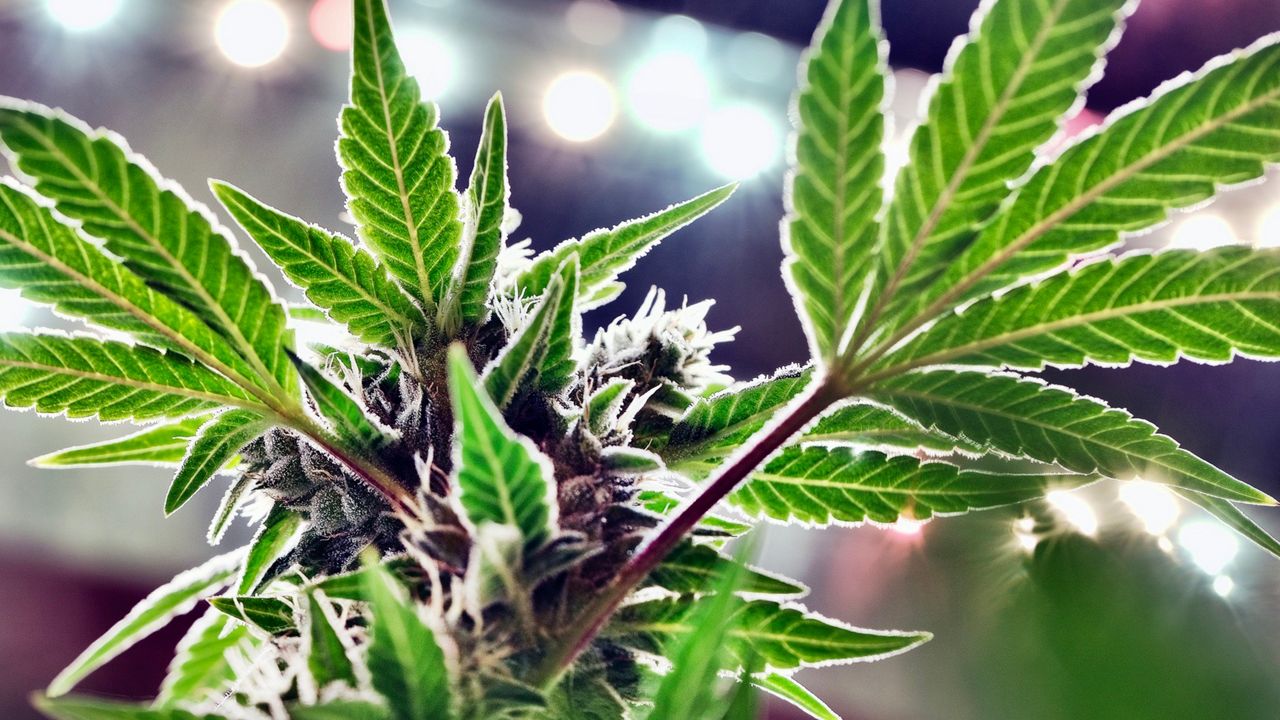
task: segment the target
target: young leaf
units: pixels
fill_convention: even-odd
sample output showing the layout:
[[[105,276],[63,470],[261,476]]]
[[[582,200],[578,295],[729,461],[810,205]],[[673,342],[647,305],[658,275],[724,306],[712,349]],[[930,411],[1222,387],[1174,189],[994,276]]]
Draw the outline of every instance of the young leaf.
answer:
[[[364,342],[390,348],[405,347],[413,338],[427,335],[426,319],[372,255],[354,245],[346,238],[266,206],[232,185],[211,181],[212,191],[245,231],[280,268],[288,279],[304,291],[308,299],[335,321],[345,324],[352,335]]]
[[[649,575],[647,583],[678,594],[691,594],[705,591],[719,577],[723,577],[733,566],[733,560],[710,547],[685,541],[669,554]],[[786,578],[746,566],[736,587],[737,591],[749,594],[798,597],[807,594],[808,588]]]
[[[846,444],[863,448],[892,448],[899,451],[923,451],[933,454],[955,454],[982,455],[982,448],[933,429],[928,429],[888,408],[864,403],[856,403],[844,406],[823,417],[800,437],[800,442],[833,445]]]
[[[449,384],[457,426],[457,485],[458,499],[473,527],[489,522],[512,526],[519,530],[526,547],[538,546],[551,535],[557,524],[554,480],[550,463],[528,440],[517,435],[506,426],[501,414],[480,385],[462,347],[454,346],[450,351]]]
[[[912,137],[908,162],[898,176],[883,228],[882,261],[887,281],[880,294],[907,296],[940,274],[1009,192],[1009,183],[1031,167],[1035,150],[1057,132],[1060,120],[1078,101],[1080,90],[1098,78],[1099,59],[1119,38],[1120,19],[1136,6],[1126,0],[1054,0],[1028,3],[1017,0],[998,0],[977,13],[969,36],[954,46],[939,84],[931,96],[925,120]]]
[[[484,375],[485,387],[498,408],[505,408],[524,386],[538,387],[548,392],[557,392],[567,384],[574,369],[573,344],[578,335],[580,320],[574,308],[575,289],[578,283],[577,258],[570,257],[560,269],[527,322],[508,343],[503,351],[486,369]]]
[[[1280,542],[1248,517],[1245,513],[1230,502],[1213,496],[1181,490],[1177,490],[1178,495],[1198,506],[1242,536],[1276,557],[1280,557]]]
[[[156,706],[167,707],[179,702],[197,702],[210,697],[217,697],[231,685],[235,677],[235,670],[228,655],[244,647],[253,645],[253,641],[246,627],[235,624],[228,627],[229,622],[224,614],[211,608],[194,623],[179,643],[155,701]]]
[[[257,479],[253,473],[241,472],[227,489],[223,496],[207,531],[206,538],[210,546],[219,544],[240,506],[241,501],[249,490],[255,485]]]
[[[83,231],[104,241],[105,247],[141,278],[190,309],[222,335],[251,366],[256,377],[269,388],[290,388],[292,375],[282,348],[290,342],[284,309],[270,289],[204,206],[193,201],[170,181],[162,179],[146,161],[134,155],[119,137],[102,131],[94,132],[81,122],[48,108],[0,99],[0,138],[16,159],[16,167],[34,179],[35,190],[54,201],[59,212],[82,223]]]
[[[685,202],[637,219],[622,223],[610,229],[595,230],[578,240],[567,240],[540,256],[516,279],[515,288],[523,297],[537,296],[544,293],[564,263],[576,254],[580,264],[581,280],[576,297],[584,300],[584,310],[611,300],[611,288],[620,274],[631,268],[640,257],[666,237],[710,211],[728,198],[737,187],[734,183],[708,192]]]
[[[890,524],[901,518],[924,520],[936,515],[951,515],[1017,503],[1044,496],[1051,487],[1079,485],[1092,479],[1079,476],[1052,477],[1033,474],[1003,474],[966,470],[941,462],[923,462],[911,456],[889,456],[873,451],[860,452],[846,447],[789,447],[754,474],[729,498],[732,504],[752,516],[817,525],[871,521]]]
[[[790,367],[781,370],[771,377],[732,387],[697,402],[670,430],[669,440],[662,453],[669,463],[691,459],[724,455],[740,445],[762,428],[777,411],[801,393],[812,379],[812,370]]]
[[[353,443],[362,448],[375,449],[385,444],[389,437],[388,433],[348,393],[326,377],[318,370],[291,353],[292,359],[319,414],[340,438]]]
[[[194,313],[147,284],[139,277],[54,218],[50,209],[39,204],[28,191],[7,178],[0,178],[0,286],[21,289],[23,298],[50,305],[63,314],[132,334],[148,343],[179,350],[246,387],[264,388],[271,383],[257,374],[245,359],[222,337]]]
[[[941,298],[953,304],[1062,264],[1070,257],[1115,245],[1123,233],[1134,233],[1163,221],[1170,209],[1192,207],[1212,197],[1220,184],[1238,184],[1261,176],[1266,164],[1280,159],[1280,72],[1280,35],[1271,35],[1245,50],[1212,61],[1201,71],[1166,84],[1148,101],[1135,103],[1115,113],[1102,130],[1071,145],[1055,161],[1037,171],[937,282],[918,296],[921,303]]]
[[[240,568],[243,552],[235,551],[212,559],[198,567],[184,572],[158,588],[137,604],[130,612],[83,652],[51,682],[46,691],[50,697],[58,697],[68,692],[82,679],[139,641],[167,624],[174,618],[191,610],[199,600],[217,592],[229,582]]]
[[[635,385],[635,381],[624,378],[614,378],[591,394],[584,403],[583,414],[587,427],[591,433],[597,436],[603,435],[613,429],[617,422],[623,406]]]
[[[317,593],[311,592],[307,594],[308,604],[306,634],[308,639],[307,666],[317,686],[321,688],[332,682],[344,682],[353,687],[357,684],[355,673],[345,645],[334,628],[334,621],[328,608],[328,601]]]
[[[832,3],[815,37],[804,69],[798,98],[794,165],[788,177],[783,245],[786,255],[783,271],[804,324],[812,356],[830,365],[841,353],[843,343],[865,291],[877,237],[876,215],[882,203],[881,179],[886,165],[881,145],[885,135],[884,105],[886,68],[884,52],[871,0],[838,0]]]
[[[1093,400],[1036,380],[968,372],[937,371],[908,375],[878,384],[872,395],[917,422],[999,451],[1061,466],[1077,473],[1099,473],[1120,480],[1137,477],[1238,502],[1276,504],[1270,497],[1232,477],[1180,447],[1172,439],[1156,433],[1152,425]]]
[[[769,601],[750,601],[736,600],[733,609],[733,623],[728,635],[727,644],[735,664],[740,666],[744,661],[753,658],[775,670],[881,659],[906,651],[931,639],[931,634],[867,630],[851,627]],[[683,637],[696,629],[692,621],[697,607],[706,600],[683,597],[642,602],[622,607],[601,635],[628,645],[651,650],[661,646],[663,639]]]
[[[1272,319],[1280,315],[1280,251],[1229,246],[1203,251],[1166,251],[1158,253],[1134,253],[1088,265],[974,304],[957,314],[948,315],[885,361],[894,367],[887,374],[915,367],[946,364],[982,365],[1036,370],[1048,366],[1081,366],[1088,363],[1123,365],[1133,360],[1165,364],[1183,357],[1210,362],[1228,362],[1237,352],[1253,357],[1280,358],[1280,329]]]
[[[294,609],[287,602],[275,597],[241,596],[223,596],[209,599],[210,606],[226,616],[255,627],[271,635],[288,634],[295,634],[297,629],[294,617]]]
[[[374,571],[367,565],[350,571],[326,577],[315,581],[310,587],[321,592],[330,599],[368,601],[363,591],[368,581],[366,577]],[[407,587],[411,586],[416,582],[409,571],[418,567],[414,561],[402,557],[381,561],[385,571]]]
[[[196,416],[150,427],[124,437],[70,448],[38,457],[28,461],[30,465],[42,468],[72,468],[132,464],[164,465],[177,466],[186,454],[190,443],[198,431],[208,420],[208,416]]]
[[[821,700],[790,677],[776,673],[771,673],[751,677],[752,684],[769,693],[790,703],[795,707],[803,711],[809,716],[818,720],[841,720],[840,716],[833,711]]]
[[[200,429],[170,486],[165,502],[165,514],[172,514],[197,492],[247,444],[264,431],[268,425],[259,414],[244,410],[229,410],[214,417]]]
[[[280,505],[275,505],[270,511],[251,542],[241,571],[235,585],[237,595],[245,595],[255,592],[273,563],[293,544],[302,522],[302,516]]]
[[[456,317],[447,322],[443,318],[440,325],[480,325],[487,319],[490,310],[488,304],[499,255],[505,236],[503,226],[508,207],[509,192],[506,157],[506,119],[501,94],[495,94],[487,107],[480,141],[466,198],[467,217],[464,226],[457,271],[452,281],[448,311]]]
[[[394,277],[428,312],[434,311],[444,294],[457,255],[461,229],[458,198],[454,188],[456,172],[454,162],[448,155],[448,136],[437,126],[438,111],[433,103],[422,103],[417,81],[408,74],[395,44],[383,0],[356,0],[350,102],[341,112],[338,152],[343,168],[342,183],[361,238],[371,246]]]
[[[174,708],[155,708],[137,704],[93,699],[75,696],[60,698],[35,696],[32,701],[34,706],[47,716],[56,720],[225,720],[213,715],[196,715],[185,710]]]
[[[451,720],[455,717],[449,681],[449,673],[444,656],[433,632],[418,615],[415,604],[401,599],[397,582],[379,566],[373,565],[366,577],[365,592],[374,615],[369,630],[370,639],[367,660],[373,687],[387,700],[393,720],[420,720],[424,718]]]

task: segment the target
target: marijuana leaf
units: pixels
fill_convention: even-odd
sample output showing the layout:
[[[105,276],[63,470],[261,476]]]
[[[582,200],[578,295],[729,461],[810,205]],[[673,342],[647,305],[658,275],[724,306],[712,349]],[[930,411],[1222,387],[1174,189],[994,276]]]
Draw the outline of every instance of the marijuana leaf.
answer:
[[[266,429],[267,425],[259,414],[243,410],[229,410],[214,417],[202,426],[190,446],[169,489],[165,502],[165,515],[172,514],[197,492],[248,443]]]
[[[246,232],[271,258],[291,281],[306,292],[307,298],[336,321],[345,324],[354,336],[365,342],[390,348],[406,346],[412,338],[426,336],[427,320],[371,254],[354,245],[346,238],[268,207],[231,185],[212,181],[213,192]]]
[[[361,238],[369,244],[404,288],[429,311],[434,310],[443,298],[458,251],[461,228],[458,199],[454,187],[456,172],[445,133],[437,126],[438,111],[433,103],[422,103],[417,81],[408,74],[395,44],[383,0],[356,0],[350,102],[342,111],[340,121],[342,132],[337,149],[344,169],[342,183]]]
[[[1168,437],[1156,434],[1153,426],[1103,404],[1043,382],[1009,376],[942,370],[905,376],[879,384],[872,395],[924,425],[1003,452],[1061,466],[1079,473],[1100,473],[1116,479],[1142,478],[1226,499],[1251,503],[1276,504],[1270,497],[1237,480],[1185,450]]]
[[[449,386],[458,427],[457,474],[458,499],[472,525],[477,528],[486,521],[518,528],[525,547],[532,548],[546,540],[556,528],[556,504],[552,472],[549,462],[529,441],[516,435],[507,427],[499,411],[480,385],[463,350],[457,346],[450,351]]]
[[[308,609],[306,614],[307,624],[305,635],[308,639],[307,666],[317,686],[322,687],[331,682],[345,682],[354,688],[357,682],[351,661],[347,654],[347,649],[334,627],[327,600],[315,592],[307,593]]]
[[[70,448],[31,459],[28,464],[43,468],[71,468],[128,464],[171,465],[176,467],[184,458],[192,439],[209,418],[203,415],[152,426],[124,437]]]
[[[298,514],[277,504],[270,511],[249,545],[245,561],[235,584],[237,595],[244,595],[256,592],[271,566],[287,549],[295,540],[303,519]]]
[[[964,454],[969,456],[982,454],[982,448],[932,429],[927,429],[890,409],[870,404],[857,403],[844,406],[823,417],[799,438],[804,444],[845,445],[866,448],[885,448],[910,452],[925,452],[938,455]]]
[[[577,259],[571,256],[559,269],[528,320],[509,342],[504,350],[484,371],[485,389],[499,408],[505,408],[525,385],[539,387],[549,392],[555,392],[565,387],[574,369],[573,344],[578,337],[579,319],[575,309],[575,300],[579,277]]]
[[[219,695],[233,680],[235,672],[230,654],[242,648],[254,645],[254,640],[246,627],[229,623],[225,615],[211,608],[194,623],[180,642],[156,699],[156,705],[171,707],[178,703]]]
[[[332,428],[338,437],[363,449],[377,448],[387,442],[388,435],[354,398],[318,370],[295,356],[291,356],[319,414]]]
[[[787,676],[775,673],[753,676],[750,681],[756,686],[775,696],[785,700],[818,720],[842,720],[826,704],[793,679]]]
[[[686,542],[673,551],[649,576],[648,582],[667,591],[679,594],[692,594],[701,592],[713,584],[716,578],[722,577],[732,568],[733,560],[709,546]],[[748,567],[743,569],[735,587],[737,591],[759,595],[788,596],[801,596],[808,593],[807,588],[785,578],[753,568]]]
[[[213,715],[196,715],[182,709],[161,707],[157,708],[131,703],[97,700],[78,697],[57,698],[36,696],[32,702],[39,710],[55,720],[221,720]]]
[[[421,620],[413,603],[406,603],[400,596],[396,581],[379,565],[369,565],[370,572],[365,577],[365,592],[373,612],[370,635],[368,664],[374,688],[387,700],[393,720],[418,720],[429,717],[450,720],[455,716],[444,656],[432,630]]]
[[[263,597],[239,595],[210,598],[208,602],[212,608],[235,620],[257,628],[271,635],[295,634],[297,629],[294,617],[294,609],[290,604],[276,597]]]
[[[877,234],[876,216],[882,201],[881,179],[885,165],[881,144],[885,135],[885,121],[881,108],[885,95],[885,58],[871,4],[865,0],[845,0],[831,4],[808,57],[797,102],[798,118],[794,167],[788,179],[788,215],[784,223],[784,272],[805,325],[812,356],[830,365],[841,355],[845,337],[864,294]]]
[[[1183,490],[1177,490],[1180,496],[1201,508],[1233,530],[1274,556],[1280,557],[1280,542],[1257,524],[1231,502],[1214,496]]]

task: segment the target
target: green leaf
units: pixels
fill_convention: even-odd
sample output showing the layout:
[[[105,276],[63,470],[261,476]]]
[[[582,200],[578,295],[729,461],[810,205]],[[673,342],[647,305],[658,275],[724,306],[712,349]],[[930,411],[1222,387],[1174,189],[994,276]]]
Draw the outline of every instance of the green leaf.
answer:
[[[737,186],[730,184],[708,192],[690,200],[640,218],[621,223],[613,228],[596,230],[577,240],[567,240],[539,256],[515,281],[515,288],[524,298],[544,294],[562,265],[573,256],[578,256],[581,278],[576,297],[586,300],[583,309],[588,309],[612,299],[610,289],[619,275],[634,266],[635,262],[664,238],[710,211],[731,196]]]
[[[259,414],[244,410],[228,410],[211,419],[200,429],[170,486],[165,502],[165,515],[171,514],[184,504],[212,479],[216,473],[235,457],[241,448],[263,432],[268,425]]]
[[[387,709],[379,705],[361,701],[349,701],[337,700],[322,704],[306,706],[300,705],[294,705],[289,708],[289,717],[293,720],[390,720],[391,716]]]
[[[752,684],[769,693],[788,702],[817,720],[841,720],[840,716],[833,711],[821,700],[815,696],[811,692],[789,677],[775,673],[751,677]]]
[[[737,664],[753,657],[774,670],[782,670],[828,664],[881,659],[906,651],[930,639],[931,634],[867,630],[851,627],[774,602],[736,600],[733,609],[733,624],[728,634],[728,648]],[[697,607],[706,600],[693,600],[684,597],[641,602],[623,607],[613,618],[602,634],[625,644],[651,650],[660,647],[665,638],[685,636],[696,628],[692,621]]]
[[[540,720],[632,720],[634,716],[630,712],[627,703],[620,698],[618,692],[609,684],[607,676],[601,673],[582,673],[571,668],[565,672],[565,676],[551,691],[548,698],[548,707],[545,712],[534,716]]]
[[[449,720],[455,717],[449,682],[449,671],[442,651],[431,628],[423,622],[414,604],[401,599],[397,581],[375,564],[366,578],[365,590],[373,615],[369,631],[368,666],[374,687],[387,701],[394,720],[419,720],[426,718]]]
[[[389,431],[381,426],[354,398],[318,370],[296,356],[290,355],[319,414],[339,437],[346,441],[354,443],[360,448],[375,449],[385,445],[389,439]]]
[[[303,521],[300,515],[279,505],[274,505],[252,540],[243,567],[236,583],[236,594],[243,595],[255,592],[273,563],[284,554],[294,542],[298,531]]]
[[[210,606],[226,616],[258,628],[271,635],[292,634],[297,630],[292,606],[283,600],[273,597],[243,596],[222,596],[208,599]]]
[[[85,232],[104,241],[107,250],[123,259],[125,265],[149,284],[191,310],[223,336],[250,365],[255,377],[269,389],[292,387],[292,374],[282,350],[292,342],[282,304],[206,208],[187,197],[172,181],[161,178],[145,160],[133,154],[119,137],[103,131],[94,132],[81,122],[52,110],[31,104],[0,100],[0,138],[16,158],[16,167],[34,179],[35,190],[54,201],[59,212],[81,222]]]
[[[735,386],[698,401],[672,428],[669,434],[669,441],[662,451],[669,464],[677,465],[681,462],[725,455],[745,442],[760,429],[791,400],[799,395],[812,379],[812,370],[790,367],[781,370],[768,379],[761,378],[746,384]]]
[[[30,465],[43,468],[71,468],[131,464],[145,464],[177,467],[186,454],[188,446],[198,431],[208,420],[208,416],[197,416],[152,426],[124,437],[74,447],[41,456],[28,461]]]
[[[253,473],[242,472],[237,475],[232,483],[224,493],[206,534],[206,538],[210,545],[217,545],[221,540],[239,508],[241,501],[254,486],[257,479]]]
[[[367,565],[354,570],[326,577],[315,582],[310,587],[314,590],[319,590],[327,597],[333,599],[368,601],[363,591],[368,581],[367,576],[375,572]],[[389,560],[385,559],[380,562],[386,572],[404,584],[406,588],[416,586],[415,580],[408,576],[410,571],[419,567],[415,562],[406,558],[394,558]]]
[[[212,191],[245,231],[277,265],[291,282],[304,291],[308,299],[335,321],[344,324],[352,335],[364,342],[390,348],[409,347],[413,338],[427,336],[427,320],[373,256],[344,237],[269,207],[231,185],[215,181],[211,183]]]
[[[1180,447],[1172,439],[1156,433],[1152,425],[1099,402],[1037,380],[969,372],[937,371],[909,375],[883,382],[872,391],[872,396],[924,425],[1003,452],[1061,466],[1077,473],[1097,473],[1121,480],[1137,477],[1240,502],[1276,504],[1270,497],[1232,477]]]
[[[308,604],[306,636],[309,642],[307,656],[307,666],[317,686],[321,688],[332,682],[344,682],[353,687],[357,684],[353,666],[348,656],[346,647],[334,627],[334,619],[328,607],[328,601],[316,593],[307,593]]]
[[[338,152],[343,168],[342,183],[361,238],[366,241],[401,285],[431,313],[443,298],[458,253],[461,228],[458,197],[454,189],[457,169],[448,154],[448,138],[438,126],[438,111],[433,103],[422,103],[417,81],[408,74],[395,44],[383,0],[356,0],[350,102],[341,112]]]
[[[857,403],[844,406],[824,416],[801,436],[802,443],[837,445],[846,444],[863,448],[883,448],[913,452],[923,451],[933,454],[953,454],[978,455],[982,453],[982,448],[932,429],[928,429],[888,408],[862,403]]]
[[[789,447],[752,475],[730,498],[730,503],[752,516],[817,525],[871,521],[888,524],[902,518],[920,520],[1017,503],[1044,496],[1053,487],[1078,485],[1093,479],[1079,476],[1052,477],[1034,474],[1003,474],[965,470],[944,462],[923,462],[911,456],[888,456],[876,451],[857,451],[849,447]]]
[[[236,624],[230,624],[225,615],[215,609],[211,609],[194,623],[179,643],[155,702],[157,706],[170,706],[179,702],[195,702],[218,697],[231,686],[235,678],[235,669],[228,655],[254,643],[246,627]]]
[[[953,304],[1008,284],[1020,278],[1061,266],[1069,257],[1108,248],[1120,240],[1122,233],[1135,233],[1163,222],[1170,209],[1197,206],[1213,196],[1219,185],[1243,183],[1261,176],[1266,164],[1280,159],[1280,71],[1280,35],[1271,35],[1247,49],[1212,61],[1199,72],[1163,85],[1149,100],[1128,105],[1112,116],[1103,129],[1072,144],[1051,163],[1038,170],[928,292],[918,294],[920,303],[940,298]]]
[[[179,418],[226,405],[260,409],[243,391],[220,376],[180,356],[140,346],[82,336],[34,335],[22,333],[0,333],[0,394],[9,408],[33,408],[44,414],[63,414],[72,418],[95,417],[103,421],[131,420],[142,421],[158,418]]]
[[[604,385],[590,394],[583,406],[583,417],[590,432],[599,437],[615,428],[625,402],[635,386],[635,381],[625,378],[613,378]]]
[[[1123,365],[1133,360],[1165,364],[1183,357],[1210,362],[1229,362],[1237,352],[1260,358],[1280,358],[1280,329],[1272,319],[1280,315],[1280,251],[1223,246],[1207,251],[1170,251],[1132,254],[1093,263],[976,303],[957,314],[948,315],[888,359],[886,374],[928,365],[957,364],[1034,369],[1046,366]]]
[[[1213,496],[1181,490],[1177,490],[1178,494],[1188,501],[1198,506],[1242,536],[1276,557],[1280,557],[1280,542],[1248,517],[1245,513],[1230,502]]]
[[[580,320],[575,310],[574,291],[578,282],[577,260],[571,256],[559,270],[526,323],[507,344],[501,354],[490,363],[484,372],[485,387],[499,408],[505,408],[524,386],[536,387],[550,393],[557,392],[567,385],[574,371],[573,344],[579,336]]]
[[[222,337],[193,312],[156,289],[54,218],[50,209],[39,204],[28,191],[7,178],[0,178],[0,286],[19,289],[25,299],[50,305],[64,315],[83,319],[107,328],[127,332],[147,343],[178,350],[248,388],[264,389],[268,382],[259,376],[241,355]]]
[[[845,0],[833,2],[815,36],[802,75],[796,107],[795,161],[788,178],[783,245],[786,256],[782,270],[803,321],[812,356],[829,365],[839,357],[871,273],[878,230],[875,216],[881,206],[885,160],[881,146],[885,133],[884,115],[886,64],[883,45],[870,0]]]
[[[889,295],[911,297],[914,291],[934,279],[973,237],[1009,192],[1009,184],[1030,168],[1037,148],[1054,136],[1064,115],[1077,103],[1080,91],[1099,77],[1100,57],[1118,40],[1120,20],[1136,6],[1126,0],[1051,0],[1047,2],[998,1],[979,11],[970,34],[952,52],[936,90],[931,95],[925,120],[912,137],[908,162],[899,174],[883,228],[882,260],[888,287],[881,288],[881,303]]]
[[[34,706],[47,716],[56,720],[224,720],[214,715],[196,715],[184,710],[173,708],[155,708],[144,705],[77,697],[54,698],[36,695],[33,699]]]
[[[480,386],[463,348],[455,345],[450,351],[449,385],[457,427],[457,472],[456,485],[459,502],[473,528],[487,522],[512,526],[518,529],[527,548],[539,545],[548,538],[557,526],[554,477],[550,463],[529,440],[518,435],[507,427],[500,412]]]
[[[85,650],[51,682],[46,691],[50,697],[58,697],[68,692],[82,679],[136,643],[167,624],[174,618],[191,610],[199,600],[217,592],[229,582],[240,568],[243,552],[238,551],[216,557],[193,569],[183,572],[151,593],[136,605],[128,614]]]
[[[500,92],[492,97],[486,110],[483,128],[464,205],[466,214],[457,269],[452,281],[448,311],[454,317],[441,319],[440,324],[449,327],[480,325],[488,318],[490,310],[488,303],[498,262],[498,256],[505,238],[504,218],[508,210],[509,188],[507,176],[506,147],[507,143],[505,111]]]
[[[702,592],[714,584],[715,578],[724,576],[733,566],[734,561],[711,547],[686,541],[675,548],[648,576],[647,583],[678,594],[690,594]],[[787,578],[747,566],[744,570],[736,587],[739,592],[752,594],[797,597],[807,594],[808,588]]]

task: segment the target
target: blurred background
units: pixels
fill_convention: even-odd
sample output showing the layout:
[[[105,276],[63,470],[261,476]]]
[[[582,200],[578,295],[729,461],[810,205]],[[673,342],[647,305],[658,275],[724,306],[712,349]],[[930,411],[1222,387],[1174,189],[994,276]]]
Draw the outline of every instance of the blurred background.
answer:
[[[1280,564],[1157,487],[1103,484],[1034,507],[1055,526],[1046,538],[1025,533],[1027,507],[919,524],[825,530],[767,529],[760,564],[801,577],[813,587],[812,608],[856,625],[932,630],[937,639],[918,650],[879,664],[809,670],[801,676],[847,718],[864,720],[1280,718]],[[636,307],[651,283],[692,301],[713,297],[712,328],[743,328],[718,357],[744,379],[805,357],[803,338],[778,273],[780,198],[795,62],[822,14],[824,0],[390,0],[403,52],[427,95],[440,102],[463,178],[469,171],[484,101],[500,88],[510,113],[512,202],[524,219],[513,240],[530,238],[536,248],[666,206],[734,178],[744,183],[731,202],[649,254],[629,276],[628,293],[587,320],[596,326]],[[0,93],[52,105],[125,136],[165,174],[208,203],[207,177],[229,180],[274,206],[347,233],[333,150],[337,112],[345,98],[350,19],[346,0],[0,0]],[[36,472],[24,461],[54,449],[120,434],[121,429],[4,412],[0,427],[0,718],[33,718],[25,700],[157,583],[213,554],[203,536],[219,492],[206,492],[168,520],[160,512],[168,472],[148,469]],[[1280,367],[1246,360],[1226,367],[1095,369],[1047,374],[1154,422],[1202,456],[1272,494],[1280,493]],[[1076,132],[1167,79],[1280,27],[1277,0],[1145,0],[1068,132]],[[977,0],[884,0],[883,14],[897,83],[895,157],[899,157],[929,74],[939,70],[953,38],[966,30]],[[1280,245],[1280,182],[1241,189],[1130,244],[1137,246]],[[84,689],[124,697],[151,696],[183,626],[177,625],[148,640],[84,683]],[[62,321],[6,293],[0,297],[0,327],[58,327]],[[1280,511],[1250,513],[1273,531],[1280,530]],[[799,717],[780,704],[770,704],[770,718]]]

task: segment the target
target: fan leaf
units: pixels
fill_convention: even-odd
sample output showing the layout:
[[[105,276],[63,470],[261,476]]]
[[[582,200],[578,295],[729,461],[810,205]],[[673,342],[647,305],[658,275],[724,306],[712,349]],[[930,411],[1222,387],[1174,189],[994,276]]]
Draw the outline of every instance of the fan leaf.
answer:
[[[282,556],[294,542],[303,521],[301,515],[276,504],[267,515],[251,542],[242,568],[235,584],[237,595],[245,595],[256,592],[274,563]]]
[[[374,688],[387,700],[393,720],[420,720],[424,718],[452,720],[455,716],[444,655],[432,631],[418,615],[415,604],[401,599],[397,581],[379,566],[370,566],[371,572],[366,575],[365,593],[373,613],[367,662]]]
[[[235,669],[229,657],[230,654],[254,643],[246,627],[239,625],[228,626],[228,619],[219,611],[211,608],[194,623],[179,643],[155,702],[157,706],[171,706],[178,702],[198,702],[205,699],[218,697],[235,680]]]
[[[165,514],[171,514],[184,504],[211,480],[213,476],[235,456],[241,448],[263,432],[268,425],[259,414],[244,410],[229,410],[214,417],[201,427],[180,465],[179,469],[170,486],[165,502]]]
[[[732,567],[733,560],[709,546],[685,542],[678,546],[650,573],[646,582],[677,594],[690,594],[703,592]],[[753,594],[797,597],[807,594],[807,588],[789,579],[762,571],[756,568],[746,567],[736,588],[738,592]]]
[[[38,457],[28,461],[30,465],[42,468],[73,468],[131,464],[178,466],[186,454],[188,447],[198,431],[210,419],[204,415],[152,426],[124,437],[70,448]]]

